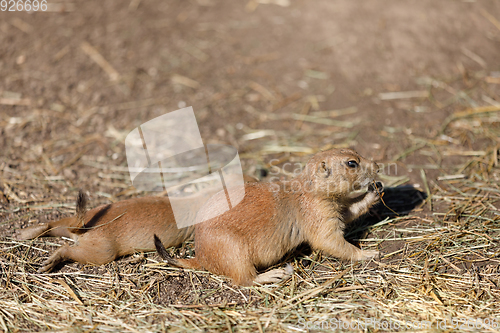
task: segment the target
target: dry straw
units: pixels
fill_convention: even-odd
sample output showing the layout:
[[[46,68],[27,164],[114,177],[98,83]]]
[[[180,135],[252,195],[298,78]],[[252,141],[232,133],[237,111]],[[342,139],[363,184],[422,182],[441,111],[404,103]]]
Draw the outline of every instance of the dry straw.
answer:
[[[453,110],[440,129],[427,137],[419,137],[397,128],[385,128],[381,135],[397,135],[410,143],[387,159],[402,168],[416,169],[420,187],[411,186],[407,175],[387,175],[384,202],[390,209],[382,206],[348,231],[348,237],[365,248],[382,250],[383,256],[372,261],[360,263],[343,262],[303,248],[284,259],[294,266],[295,272],[291,280],[279,285],[240,288],[232,285],[227,279],[204,272],[185,271],[165,266],[154,253],[129,257],[100,267],[69,264],[52,274],[35,273],[41,262],[64,241],[48,239],[21,242],[14,239],[13,229],[45,219],[72,214],[76,192],[83,178],[77,179],[64,171],[76,163],[88,176],[88,189],[94,192],[94,204],[124,199],[138,194],[128,183],[125,165],[116,166],[111,159],[95,154],[94,150],[111,143],[92,135],[75,140],[44,142],[43,150],[27,152],[23,168],[15,167],[17,161],[1,164],[0,209],[5,218],[0,224],[4,233],[0,240],[0,329],[6,332],[25,331],[131,332],[184,331],[281,332],[304,331],[308,328],[326,329],[335,322],[353,326],[369,321],[369,331],[384,331],[383,322],[398,325],[414,324],[413,331],[426,331],[428,322],[436,330],[444,321],[448,327],[466,323],[471,331],[499,331],[500,303],[499,239],[500,229],[500,172],[499,165],[500,109],[494,105],[472,106],[466,101],[479,98],[473,89],[467,92],[468,98],[444,84],[429,84],[426,94],[418,94],[430,108],[440,108],[434,95],[441,93],[454,94],[449,102]],[[357,108],[327,111],[315,110],[318,103],[302,96],[279,96],[267,87],[253,83],[249,88],[281,107],[295,108],[295,113],[278,112],[268,113],[249,108],[245,111],[265,125],[268,120],[285,120],[297,123],[293,133],[269,129],[262,125],[238,142],[247,170],[268,169],[283,177],[292,175],[291,164],[305,162],[306,154],[334,147],[356,146],[354,140],[363,120],[356,118]],[[46,121],[46,115],[60,116],[51,121],[64,121],[64,114],[40,109],[31,118],[0,120],[0,124],[19,136],[33,128],[29,123]],[[113,78],[118,75],[90,45],[82,44],[83,50]],[[429,157],[425,165],[407,164],[406,159],[417,154]],[[191,243],[176,250],[178,256],[193,255]],[[8,139],[4,148],[8,157],[19,149]],[[156,104],[153,100],[120,107],[128,108]],[[393,95],[400,99],[412,97],[411,103],[423,103],[413,95]],[[120,133],[110,129],[111,136],[121,137]],[[309,145],[313,139],[324,144]],[[452,163],[443,163],[448,158],[454,158]],[[383,103],[395,103],[385,97]],[[89,115],[99,110],[89,110]]]

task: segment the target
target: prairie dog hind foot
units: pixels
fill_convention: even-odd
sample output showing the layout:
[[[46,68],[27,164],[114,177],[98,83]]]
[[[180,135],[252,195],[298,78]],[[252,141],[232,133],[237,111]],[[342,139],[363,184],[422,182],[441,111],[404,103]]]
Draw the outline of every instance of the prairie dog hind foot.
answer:
[[[285,268],[280,268],[274,269],[260,274],[253,280],[254,284],[264,284],[279,283],[287,280],[292,277],[294,271],[293,267],[288,263]]]
[[[43,237],[45,233],[49,230],[50,226],[47,224],[43,224],[39,225],[31,226],[29,227],[24,229],[18,230],[16,230],[16,238],[19,240],[25,240],[34,239],[38,237]]]
[[[359,255],[358,253],[358,258],[357,260],[363,261],[372,259],[381,255],[382,254],[378,251],[374,250],[360,250]]]

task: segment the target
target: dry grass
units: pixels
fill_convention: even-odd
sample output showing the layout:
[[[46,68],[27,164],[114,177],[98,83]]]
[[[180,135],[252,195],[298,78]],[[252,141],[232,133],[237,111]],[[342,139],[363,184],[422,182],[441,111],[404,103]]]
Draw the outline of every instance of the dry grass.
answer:
[[[0,241],[0,328],[5,331],[132,331],[233,331],[244,332],[305,331],[303,323],[314,329],[332,329],[336,319],[351,327],[368,322],[368,331],[386,330],[378,324],[404,325],[410,323],[424,325],[410,330],[425,331],[427,326],[443,328],[444,320],[450,329],[454,318],[457,324],[478,325],[471,331],[498,331],[500,312],[500,246],[500,170],[499,165],[500,107],[476,100],[477,106],[467,104],[476,97],[471,89],[465,95],[443,83],[430,82],[426,102],[432,111],[445,107],[454,109],[443,126],[427,137],[418,137],[396,128],[384,129],[383,135],[404,136],[411,143],[387,160],[409,168],[420,169],[420,192],[408,185],[409,177],[405,175],[386,175],[384,179],[389,188],[383,198],[389,209],[382,206],[369,218],[360,222],[350,234],[365,248],[380,249],[385,255],[367,263],[347,263],[302,249],[285,260],[293,264],[295,273],[292,279],[280,285],[245,288],[234,287],[227,279],[204,272],[183,271],[160,264],[155,254],[138,255],[99,267],[70,264],[54,274],[37,274],[36,270],[40,263],[61,241],[49,239],[19,242],[13,238],[13,229],[36,222],[40,216],[50,220],[72,212],[78,179],[64,171],[77,162],[90,180],[88,189],[96,193],[94,203],[119,200],[138,194],[130,185],[123,162],[118,167],[112,158],[96,157],[91,153],[103,146],[119,144],[122,133],[109,129],[116,141],[104,141],[98,135],[69,140],[64,147],[57,141],[43,143],[44,150],[37,151],[37,142],[21,161],[15,152],[23,144],[15,141],[4,147],[12,157],[3,160],[0,195],[3,235]],[[275,165],[279,167],[288,161],[304,161],[303,155],[334,146],[348,146],[352,144],[357,124],[355,108],[314,113],[315,102],[298,96],[291,102],[298,112],[269,114],[250,109],[254,116],[296,120],[294,133],[262,129],[248,134],[239,143],[243,148],[248,170]],[[302,128],[304,123],[325,123],[339,128],[332,144],[313,148],[304,143],[305,137],[333,135],[317,130],[312,133]],[[1,125],[22,134],[33,128],[30,123],[48,123],[45,117],[54,117],[54,112],[43,110],[27,118],[3,119]],[[418,154],[429,157],[434,163],[410,165],[406,158]],[[440,102],[432,95],[452,91],[452,96]],[[192,251],[192,243],[179,250],[183,256]],[[65,113],[57,113],[54,122],[63,121]],[[350,115],[350,121],[336,120],[337,116]],[[284,176],[290,176],[290,170],[278,168]],[[254,90],[265,91],[265,87],[255,85]],[[266,146],[258,139],[266,137]],[[449,162],[442,162],[450,157],[457,158]],[[496,328],[490,325],[496,319]],[[269,165],[272,156],[277,158]]]

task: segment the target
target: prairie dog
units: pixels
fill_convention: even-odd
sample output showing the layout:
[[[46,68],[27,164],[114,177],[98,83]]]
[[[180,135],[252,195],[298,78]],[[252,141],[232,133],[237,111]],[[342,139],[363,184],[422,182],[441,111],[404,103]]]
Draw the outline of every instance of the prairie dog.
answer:
[[[274,270],[258,275],[257,270],[269,267],[298,245],[305,242],[310,244],[312,248],[323,251],[329,255],[343,259],[358,260],[369,259],[378,255],[378,251],[361,250],[344,239],[344,231],[345,225],[367,212],[379,199],[379,195],[373,185],[375,176],[379,169],[377,164],[364,158],[351,149],[334,149],[315,154],[308,162],[303,171],[290,181],[245,184],[245,197],[238,205],[216,217],[195,225],[195,258],[187,259],[175,259],[169,256],[162,246],[161,237],[154,242],[160,255],[170,264],[185,268],[204,269],[214,273],[230,277],[235,284],[247,286],[257,283],[276,282],[290,274],[290,268]],[[218,206],[219,197],[225,194],[220,192],[207,201],[198,213],[197,221],[202,221],[205,214],[221,210]],[[353,192],[372,184],[367,192],[353,197]]]
[[[171,206],[171,202],[168,197],[145,197],[126,200],[100,206],[86,212],[86,199],[84,193],[80,191],[77,201],[76,216],[26,228],[19,231],[18,238],[23,240],[46,236],[65,237],[73,239],[76,243],[72,246],[64,245],[53,253],[42,265],[38,272],[48,272],[52,270],[60,263],[64,261],[73,261],[101,265],[112,261],[122,256],[138,252],[154,251],[155,247],[153,238],[156,234],[166,247],[177,246],[191,237],[194,231],[194,226],[178,229]],[[203,190],[196,194],[196,202],[179,198],[171,199],[189,208],[184,210],[188,216],[182,218],[194,220],[198,209],[215,193]],[[258,181],[254,178],[244,175],[244,181],[249,182]]]

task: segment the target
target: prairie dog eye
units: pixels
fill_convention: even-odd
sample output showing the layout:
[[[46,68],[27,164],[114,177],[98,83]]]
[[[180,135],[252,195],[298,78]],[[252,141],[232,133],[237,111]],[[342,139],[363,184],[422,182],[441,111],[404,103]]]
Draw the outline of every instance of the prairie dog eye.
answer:
[[[353,160],[348,160],[350,161],[346,162],[346,165],[350,168],[357,168],[359,165],[357,161]]]

